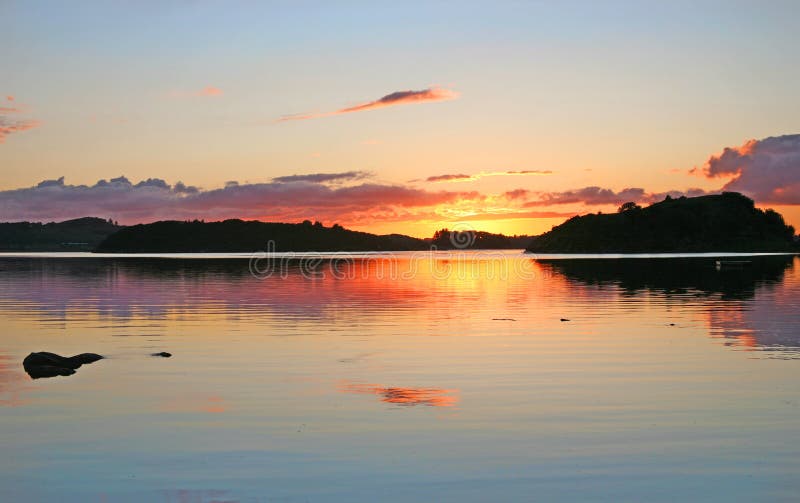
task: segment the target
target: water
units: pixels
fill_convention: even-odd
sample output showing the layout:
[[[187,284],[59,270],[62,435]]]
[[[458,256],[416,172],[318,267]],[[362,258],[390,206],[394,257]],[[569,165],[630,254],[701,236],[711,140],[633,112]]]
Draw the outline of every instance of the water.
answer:
[[[717,271],[712,257],[557,260],[512,253],[455,253],[431,257],[408,254],[261,262],[260,276],[251,274],[247,258],[111,258],[24,256],[0,257],[0,501],[194,502],[339,501],[795,501],[800,493],[800,319],[800,264],[794,256],[754,256],[750,265]],[[80,368],[74,376],[32,380],[22,369],[21,360],[31,351],[106,354],[107,359]],[[149,356],[158,350],[174,353],[169,359]]]

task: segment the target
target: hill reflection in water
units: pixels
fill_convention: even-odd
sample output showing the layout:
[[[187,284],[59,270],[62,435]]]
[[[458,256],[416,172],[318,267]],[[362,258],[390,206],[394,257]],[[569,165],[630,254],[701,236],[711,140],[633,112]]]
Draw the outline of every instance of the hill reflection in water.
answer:
[[[632,259],[584,260],[538,260],[550,273],[566,277],[574,287],[596,287],[600,290],[614,291],[625,297],[653,296],[670,305],[692,309],[701,307],[708,323],[711,336],[727,339],[726,345],[781,352],[777,357],[794,358],[800,356],[800,332],[796,330],[797,316],[791,304],[798,287],[794,255],[760,256],[747,258],[748,264],[729,269],[716,267],[715,260],[708,258]]]

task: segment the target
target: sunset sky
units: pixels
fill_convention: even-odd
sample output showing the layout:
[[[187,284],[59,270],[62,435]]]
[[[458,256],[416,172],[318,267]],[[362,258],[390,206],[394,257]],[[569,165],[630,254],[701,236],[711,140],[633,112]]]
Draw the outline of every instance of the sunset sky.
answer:
[[[754,198],[760,207],[774,207],[800,228],[800,57],[800,3],[796,2],[355,2],[128,2],[0,2],[0,192],[0,221],[49,221],[93,215],[131,223],[177,218],[239,218],[294,222],[309,219],[361,230],[428,236],[437,228],[465,225],[494,232],[537,234],[575,214],[613,210],[631,199],[645,205],[672,195],[737,190]]]

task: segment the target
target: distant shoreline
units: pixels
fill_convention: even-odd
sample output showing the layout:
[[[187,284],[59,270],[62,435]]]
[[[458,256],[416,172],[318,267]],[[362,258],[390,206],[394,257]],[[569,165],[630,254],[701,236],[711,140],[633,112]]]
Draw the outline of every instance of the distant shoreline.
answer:
[[[739,252],[651,253],[555,253],[540,254],[529,252],[522,249],[469,249],[471,250],[383,251],[332,252],[277,252],[266,254],[262,252],[228,252],[212,253],[190,252],[138,253],[54,252],[0,252],[0,258],[39,258],[74,259],[88,258],[103,259],[187,259],[191,260],[214,259],[250,259],[254,257],[265,258],[280,258],[289,259],[318,258],[327,259],[385,257],[428,257],[447,259],[460,256],[481,258],[481,256],[502,257],[541,260],[594,259],[598,260],[621,259],[664,259],[697,258],[753,257],[768,256],[791,256],[800,255],[798,251],[786,252]]]

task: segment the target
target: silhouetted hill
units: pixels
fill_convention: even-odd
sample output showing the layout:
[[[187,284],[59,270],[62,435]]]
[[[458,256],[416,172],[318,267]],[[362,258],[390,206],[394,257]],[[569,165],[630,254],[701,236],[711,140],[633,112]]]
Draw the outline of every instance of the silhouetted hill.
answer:
[[[591,214],[574,217],[533,239],[527,250],[538,253],[632,253],[685,252],[747,252],[796,251],[793,228],[786,225],[781,215],[774,211],[756,209],[752,200],[738,193],[727,193],[689,198],[667,199],[644,208],[628,202],[615,214]]]
[[[246,221],[233,219],[219,222],[185,221],[164,221],[127,227],[108,237],[95,250],[99,252],[126,253],[209,252],[250,252],[267,249],[268,242],[274,242],[276,251],[390,251],[424,249],[428,247],[423,240],[396,234],[381,236],[373,234],[348,230],[340,226],[325,227],[318,223],[313,224],[309,221],[299,224]]]
[[[87,217],[56,223],[40,223],[24,222],[0,223],[0,251],[91,251],[108,236],[122,228],[107,220],[91,217]]]

